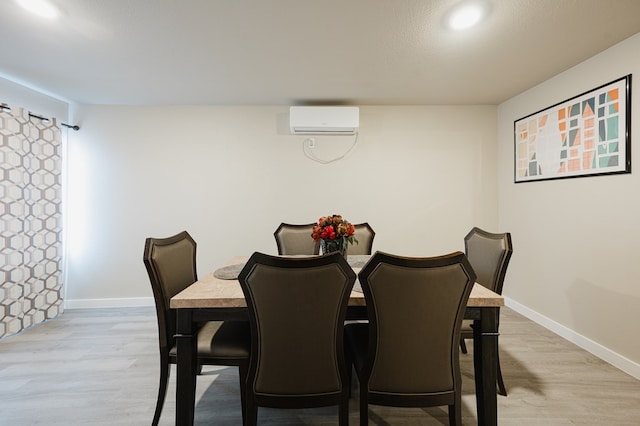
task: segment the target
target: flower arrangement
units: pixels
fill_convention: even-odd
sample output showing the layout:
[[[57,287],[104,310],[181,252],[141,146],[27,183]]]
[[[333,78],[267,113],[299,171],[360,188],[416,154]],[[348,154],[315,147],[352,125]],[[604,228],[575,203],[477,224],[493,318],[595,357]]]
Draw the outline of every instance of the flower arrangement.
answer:
[[[354,237],[355,231],[355,226],[340,216],[342,215],[332,215],[319,218],[317,225],[313,227],[311,237],[316,241],[321,241],[323,250],[334,251],[338,250],[346,254],[347,244],[359,243]]]

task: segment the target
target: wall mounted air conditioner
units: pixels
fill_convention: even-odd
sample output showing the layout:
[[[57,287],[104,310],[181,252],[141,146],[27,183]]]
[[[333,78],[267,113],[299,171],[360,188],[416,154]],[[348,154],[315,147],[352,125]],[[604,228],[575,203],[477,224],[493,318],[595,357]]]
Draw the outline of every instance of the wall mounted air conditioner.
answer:
[[[294,106],[290,108],[290,129],[292,134],[320,134],[349,135],[354,134],[358,131],[359,125],[359,108],[347,106]]]

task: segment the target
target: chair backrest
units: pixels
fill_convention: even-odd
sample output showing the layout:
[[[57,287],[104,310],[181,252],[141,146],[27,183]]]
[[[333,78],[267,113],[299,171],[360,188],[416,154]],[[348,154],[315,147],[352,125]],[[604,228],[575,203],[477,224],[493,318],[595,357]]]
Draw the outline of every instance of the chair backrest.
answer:
[[[274,233],[277,245],[278,255],[319,255],[320,243],[313,240],[311,236],[313,228],[316,224],[293,224],[281,223]]]
[[[479,228],[475,227],[464,237],[466,255],[477,276],[477,282],[488,288],[496,293],[501,294],[508,265],[513,252],[511,237],[511,233],[490,233]]]
[[[437,257],[425,258],[411,258],[392,255],[377,251],[358,275],[365,295],[369,320],[369,343],[364,365],[364,376],[368,378],[367,388],[372,401],[375,396],[385,398],[388,403],[408,404],[407,399],[415,398],[412,403],[434,395],[452,396],[461,389],[461,379],[458,360],[460,329],[466,306],[475,279],[475,275],[464,254],[459,252]]]
[[[158,322],[160,343],[161,348],[171,348],[174,344],[174,338],[176,327],[176,316],[169,307],[170,299],[175,295],[193,283],[197,281],[196,262],[196,252],[197,244],[187,232],[185,231],[167,238],[147,238],[146,240],[143,258],[149,277],[153,291]]]
[[[247,303],[252,335],[250,364],[247,385],[256,394],[264,399],[293,397],[299,400],[321,396],[341,396],[346,392],[347,372],[344,356],[343,330],[348,302],[356,276],[342,255],[335,253],[317,257],[287,258],[272,256],[255,252],[238,276]]]
[[[368,255],[372,254],[372,250],[373,242],[375,236],[375,232],[369,224],[365,222],[366,223],[354,224],[355,232],[354,236],[357,241],[358,239],[358,244],[350,244],[348,248],[348,254],[357,255]]]

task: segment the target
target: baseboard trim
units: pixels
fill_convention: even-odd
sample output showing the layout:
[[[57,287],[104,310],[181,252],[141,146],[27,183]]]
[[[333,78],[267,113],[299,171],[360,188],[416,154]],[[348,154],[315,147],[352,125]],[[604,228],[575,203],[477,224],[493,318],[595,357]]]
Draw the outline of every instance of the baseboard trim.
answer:
[[[515,311],[565,339],[571,342],[617,368],[637,379],[640,380],[640,365],[629,359],[574,331],[527,307],[505,296],[505,305]]]
[[[153,297],[140,297],[138,298],[120,298],[98,299],[68,299],[64,301],[64,309],[103,308],[137,307],[155,306]]]

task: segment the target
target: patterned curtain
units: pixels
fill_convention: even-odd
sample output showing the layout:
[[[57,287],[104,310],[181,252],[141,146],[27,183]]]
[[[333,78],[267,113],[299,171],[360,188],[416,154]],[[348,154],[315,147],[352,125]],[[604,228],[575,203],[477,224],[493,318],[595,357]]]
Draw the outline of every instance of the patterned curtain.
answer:
[[[0,271],[0,338],[15,334],[31,326],[57,316],[62,312],[62,249],[61,186],[61,132],[55,119],[45,120],[31,116],[28,111],[17,107],[8,108],[4,106],[0,110],[0,172],[2,176],[0,188]]]

